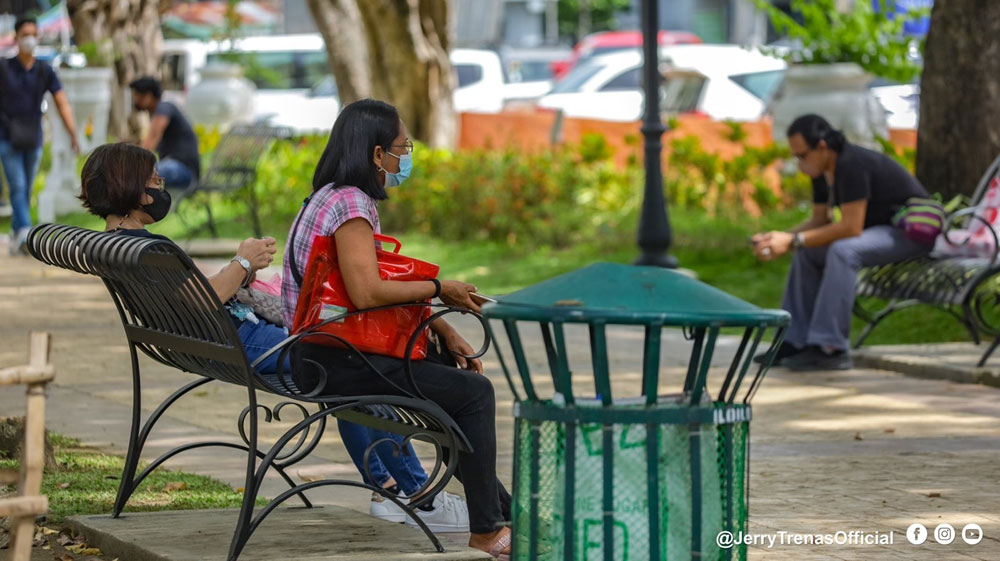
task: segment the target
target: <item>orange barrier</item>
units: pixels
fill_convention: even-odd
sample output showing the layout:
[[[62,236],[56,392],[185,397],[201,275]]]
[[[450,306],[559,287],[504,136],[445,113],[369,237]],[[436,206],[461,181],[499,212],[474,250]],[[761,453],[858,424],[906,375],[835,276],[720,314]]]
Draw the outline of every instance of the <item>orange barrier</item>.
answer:
[[[461,113],[458,149],[489,149],[512,148],[531,153],[549,149],[552,145],[551,133],[556,119],[556,114],[551,112],[507,112],[498,114]]]
[[[915,150],[917,146],[917,130],[909,129],[889,129],[889,138],[891,142],[901,149],[911,149]]]
[[[641,122],[619,122],[565,118],[558,130],[554,130],[557,124],[555,113],[546,111],[530,112],[508,112],[496,114],[461,113],[459,149],[513,148],[531,153],[549,149],[554,143],[577,145],[589,134],[601,134],[613,151],[613,159],[620,164],[625,164],[631,155],[642,161],[642,144]],[[677,128],[667,132],[664,137],[665,155],[669,153],[670,139],[691,136],[698,137],[706,151],[726,156],[735,156],[742,152],[744,146],[764,147],[770,143],[771,123],[767,120],[741,124],[747,138],[741,141],[728,140],[731,130],[726,123],[712,121],[703,117],[690,116],[677,118]]]
[[[553,130],[556,125],[556,114],[550,111],[511,111],[495,114],[461,113],[459,149],[515,148],[529,153],[551,148],[554,138],[556,143],[579,144],[586,134],[601,134],[614,150],[616,161],[623,164],[631,153],[641,157],[642,138],[640,122],[620,122],[567,118],[563,119],[559,131]],[[772,126],[769,119],[741,124],[747,138],[742,142],[729,141],[730,128],[727,124],[697,116],[682,116],[677,118],[677,128],[667,132],[664,138],[665,147],[669,148],[670,139],[692,135],[698,137],[707,151],[725,156],[732,156],[741,153],[741,146],[763,147],[771,143]],[[916,148],[917,134],[915,130],[890,129],[890,140],[900,148]]]

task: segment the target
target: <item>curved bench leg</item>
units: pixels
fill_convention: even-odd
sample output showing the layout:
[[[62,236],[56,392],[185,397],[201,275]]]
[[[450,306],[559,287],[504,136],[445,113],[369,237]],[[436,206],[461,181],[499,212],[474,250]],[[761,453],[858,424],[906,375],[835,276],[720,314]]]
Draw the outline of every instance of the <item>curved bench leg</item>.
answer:
[[[130,351],[133,374],[133,392],[132,413],[128,449],[121,477],[119,488],[112,513],[112,518],[118,518],[125,505],[135,490],[134,479],[138,465],[138,461],[144,444],[140,436],[141,406],[141,390],[138,357],[135,345],[131,343]]]
[[[214,380],[206,377],[191,382],[177,389],[169,396],[142,423],[141,387],[137,353],[133,346],[132,350],[133,366],[133,410],[127,455],[112,513],[112,518],[118,518],[130,498],[148,475],[168,459],[184,451],[211,446],[237,449],[246,451],[252,460],[257,457],[264,457],[265,453],[257,449],[255,437],[252,444],[248,439],[246,447],[222,441],[207,441],[191,443],[179,446],[163,454],[151,462],[142,472],[137,475],[139,461],[147,439],[151,431],[167,409],[183,396],[195,389]],[[292,489],[296,484],[284,469],[303,458],[319,443],[319,433],[305,452],[285,463],[274,465],[275,470]],[[306,507],[312,507],[311,502],[300,492],[298,496]]]
[[[330,485],[352,486],[369,490],[380,494],[402,508],[424,533],[438,552],[445,551],[441,543],[414,511],[420,502],[407,505],[383,488],[360,482],[330,479],[305,483],[294,486],[273,499],[254,516],[254,509],[257,496],[267,471],[274,466],[277,458],[287,445],[314,424],[320,422],[353,405],[344,404],[337,406],[327,406],[311,414],[287,431],[272,444],[270,450],[259,463],[251,454],[248,460],[246,479],[242,506],[230,546],[227,561],[236,561],[254,532],[268,515],[286,500],[294,496],[304,496],[304,492],[313,488]],[[458,439],[450,429],[445,435],[444,444],[432,437],[437,454],[435,467],[429,476],[428,486],[423,491],[432,496],[442,491],[455,474],[457,462],[445,463],[445,451],[458,447]],[[256,413],[257,405],[251,387],[249,429],[248,442],[253,446],[257,441],[258,418]],[[366,460],[380,440],[369,445],[365,455]],[[442,464],[446,465],[444,471],[439,471]]]
[[[916,300],[891,301],[886,307],[874,314],[863,308],[855,299],[854,310],[854,314],[868,323],[866,324],[852,346],[856,349],[860,347],[878,324],[894,312],[920,304],[920,302]]]
[[[989,358],[992,354],[1000,345],[1000,338],[995,338],[986,351],[981,357],[978,363],[977,362],[977,367],[983,367]]]

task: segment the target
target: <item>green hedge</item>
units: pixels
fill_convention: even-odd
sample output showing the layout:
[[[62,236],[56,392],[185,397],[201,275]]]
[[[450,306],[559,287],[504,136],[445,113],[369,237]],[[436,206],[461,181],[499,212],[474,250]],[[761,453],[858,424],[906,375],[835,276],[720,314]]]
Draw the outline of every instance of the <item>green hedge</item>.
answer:
[[[398,233],[412,231],[450,240],[484,240],[561,247],[580,242],[620,243],[633,239],[643,188],[644,170],[634,159],[623,166],[614,162],[612,151],[601,136],[586,136],[581,146],[565,146],[532,155],[510,149],[452,151],[418,146],[414,153],[414,172],[407,183],[390,191],[390,199],[379,206],[384,230]],[[784,208],[803,195],[809,184],[800,177],[785,178],[779,189],[774,164],[787,153],[777,146],[764,149],[745,148],[742,155],[727,159],[705,152],[695,136],[672,140],[664,176],[665,193],[674,211],[701,209],[726,216],[746,216],[749,205],[751,214]],[[312,175],[327,140],[317,136],[276,143],[260,164],[256,190],[266,222],[285,229],[311,189]],[[218,136],[203,135],[203,148],[210,151]],[[236,204],[232,199],[218,204]]]

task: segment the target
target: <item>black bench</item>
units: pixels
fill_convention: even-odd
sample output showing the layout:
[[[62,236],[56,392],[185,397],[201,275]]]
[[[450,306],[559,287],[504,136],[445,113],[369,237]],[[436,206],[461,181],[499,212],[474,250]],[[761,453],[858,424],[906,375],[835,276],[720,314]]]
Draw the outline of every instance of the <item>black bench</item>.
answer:
[[[976,345],[985,337],[993,339],[977,365],[982,367],[1000,343],[1000,315],[997,308],[1000,286],[993,281],[1000,271],[1000,262],[995,251],[991,257],[943,257],[923,256],[886,265],[862,269],[856,287],[854,314],[866,324],[854,343],[855,348],[860,347],[876,326],[895,311],[921,304],[932,306],[953,316],[966,328]],[[950,214],[943,235],[947,236],[956,227],[966,227],[977,221],[986,225],[996,243],[998,235],[985,217],[975,214],[991,183],[1000,180],[1000,156],[985,172],[967,206]],[[1000,248],[999,242],[993,247]]]
[[[410,395],[320,396],[299,391],[288,374],[258,375],[248,360],[233,321],[204,276],[196,268],[189,257],[172,242],[97,232],[71,226],[46,224],[32,228],[27,242],[30,255],[47,264],[102,278],[119,312],[130,350],[133,379],[133,412],[127,457],[112,515],[118,517],[143,479],[168,459],[187,450],[211,446],[234,448],[247,453],[247,473],[242,504],[227,559],[236,561],[253,532],[268,514],[286,500],[296,495],[307,508],[312,506],[304,492],[320,486],[339,485],[367,488],[393,501],[415,520],[440,553],[444,547],[412,511],[442,490],[456,471],[457,462],[448,462],[449,452],[473,450],[455,422],[436,404],[422,397],[410,374],[409,381],[414,390]],[[296,484],[286,470],[309,455],[318,445],[330,416],[397,433],[433,444],[437,461],[421,498],[407,506],[381,489],[357,481],[329,479]],[[200,441],[179,446],[152,460],[142,472],[136,475],[140,455],[153,427],[171,405],[193,390],[215,380],[247,387],[247,407],[236,417],[243,444],[219,441]],[[199,376],[170,395],[143,421],[139,352],[157,362]],[[258,419],[278,420],[284,408],[297,410],[303,417],[267,450],[258,447]],[[274,469],[290,487],[254,514],[255,501],[267,470]],[[271,409],[257,402],[257,391],[274,394],[288,399]],[[472,313],[448,306],[434,306],[436,310],[417,332],[437,318],[453,312]],[[287,353],[308,332],[288,338],[271,352]],[[487,338],[477,356],[485,354],[489,342]],[[318,365],[320,376],[331,375]],[[369,457],[375,442],[364,457]]]
[[[257,176],[257,166],[261,158],[270,148],[276,140],[291,137],[292,133],[288,127],[278,127],[256,124],[254,125],[235,125],[225,133],[212,153],[208,169],[202,175],[200,179],[195,179],[184,189],[171,192],[178,206],[183,199],[193,200],[198,195],[203,195],[207,219],[205,225],[214,237],[219,237],[211,208],[211,195],[215,193],[226,194],[245,190],[254,233],[258,238],[263,236],[258,213],[258,202],[254,187]]]

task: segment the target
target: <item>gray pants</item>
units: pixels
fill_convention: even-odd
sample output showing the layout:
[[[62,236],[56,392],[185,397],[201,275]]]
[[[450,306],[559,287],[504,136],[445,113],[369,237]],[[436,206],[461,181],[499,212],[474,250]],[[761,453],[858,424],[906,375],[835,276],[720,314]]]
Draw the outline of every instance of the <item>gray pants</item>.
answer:
[[[818,345],[846,351],[849,347],[851,320],[858,272],[864,267],[886,264],[927,253],[932,247],[908,240],[900,228],[885,225],[866,228],[860,236],[841,239],[826,247],[806,248],[795,252],[781,308],[791,313],[791,323],[784,340],[797,347]]]

